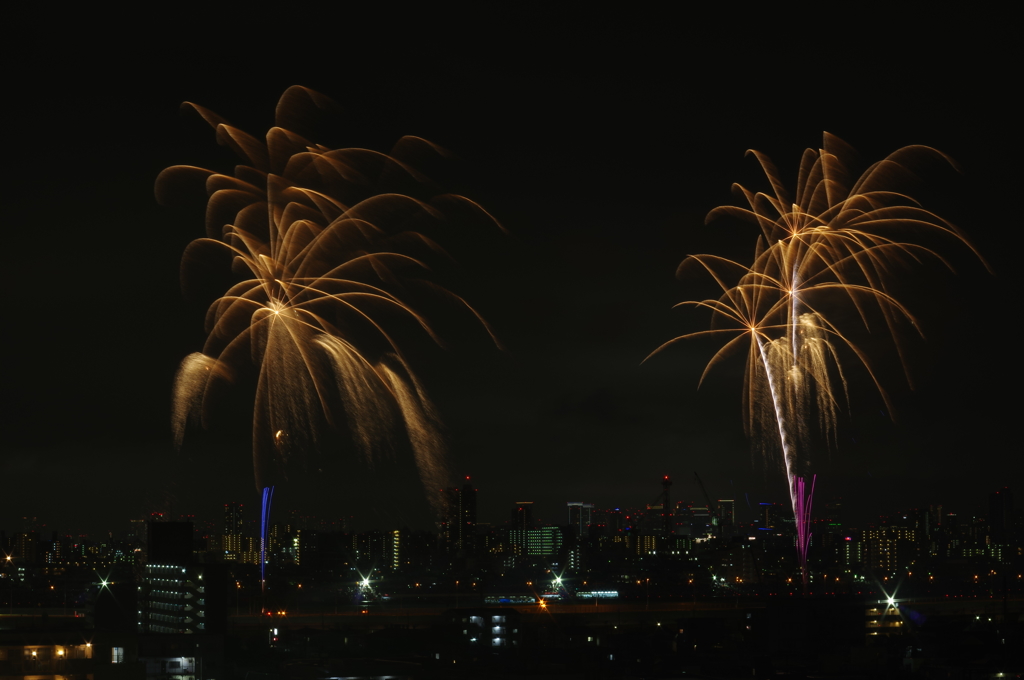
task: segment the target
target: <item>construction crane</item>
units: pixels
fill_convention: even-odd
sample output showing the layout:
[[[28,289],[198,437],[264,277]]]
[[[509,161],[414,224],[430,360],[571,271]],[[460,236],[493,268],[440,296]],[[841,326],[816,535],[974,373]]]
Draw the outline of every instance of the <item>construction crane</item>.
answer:
[[[709,512],[713,517],[716,516],[717,510],[716,506],[712,501],[707,492],[704,485],[697,472],[695,470],[694,476],[695,480],[701,491],[707,503]]]
[[[717,526],[719,525],[718,508],[712,501],[706,490],[704,485],[697,472],[695,471],[694,476],[695,480],[701,491],[707,503],[709,516],[710,530],[712,535],[717,535],[718,531]]]

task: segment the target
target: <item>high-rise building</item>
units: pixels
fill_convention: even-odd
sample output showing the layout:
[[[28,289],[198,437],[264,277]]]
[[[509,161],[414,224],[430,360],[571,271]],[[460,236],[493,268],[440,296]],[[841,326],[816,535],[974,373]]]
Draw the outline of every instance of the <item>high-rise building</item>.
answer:
[[[593,514],[594,504],[579,502],[567,502],[569,517],[568,526],[575,537],[580,538],[586,536],[589,528],[593,522]]]
[[[242,560],[242,554],[246,551],[243,544],[244,522],[242,511],[244,505],[235,501],[224,505],[224,513],[223,532],[219,548],[223,560],[230,561],[237,561]]]
[[[824,508],[823,517],[826,525],[823,531],[827,531],[835,533],[842,533],[844,528],[842,510],[842,499],[837,497],[829,500],[824,503]]]
[[[242,513],[243,503],[233,502],[224,504],[224,516],[223,535],[239,535],[243,534],[244,521]]]
[[[619,534],[623,532],[625,525],[625,521],[624,512],[619,508],[615,508],[607,511],[606,518],[607,534]]]
[[[691,507],[691,533],[694,537],[701,536],[710,535],[713,530],[712,517],[709,508],[705,505],[696,505]]]
[[[675,526],[673,508],[671,502],[671,495],[670,491],[673,483],[669,477],[665,474],[662,481],[663,491],[661,496],[662,506],[660,532],[667,536],[673,534],[675,530]]]
[[[559,554],[562,544],[562,533],[558,527],[542,527],[535,529],[525,530],[513,529],[509,531],[509,543],[516,548],[512,551],[520,556],[551,556]]]
[[[769,530],[782,528],[782,519],[780,516],[782,509],[778,504],[763,502],[759,504],[760,514],[760,527],[758,528]]]
[[[653,504],[647,506],[645,510],[639,518],[639,529],[642,534],[649,535],[665,535],[665,521],[667,514],[663,505],[659,504]]]
[[[193,560],[192,543],[193,528],[191,522],[167,522],[153,521],[148,524],[147,561],[138,588],[138,630],[142,633],[191,633],[218,632],[222,630],[226,619],[225,588],[225,574],[218,565],[195,564]]]
[[[399,572],[402,566],[401,542],[402,534],[400,530],[392,530],[390,533],[390,567],[393,572]]]
[[[929,536],[933,536],[942,531],[944,514],[942,504],[934,504],[928,506],[928,513],[927,530]]]
[[[138,630],[142,633],[191,633],[216,632],[223,627],[226,610],[224,591],[220,572],[214,579],[209,576],[219,565],[182,565],[148,564],[144,570],[138,590]]]
[[[456,487],[449,488],[444,490],[445,514],[442,523],[442,539],[450,552],[473,552],[477,518],[477,491],[471,484],[467,483],[460,488]]]
[[[735,511],[735,499],[720,499],[717,501],[718,507],[718,515],[720,531],[724,536],[730,536],[734,533],[736,524]]]
[[[857,532],[844,537],[839,551],[841,560],[844,566],[852,570],[859,569],[864,566],[864,545],[861,540],[861,534]]]
[[[35,565],[40,562],[40,541],[38,533],[33,531],[15,534],[12,542],[13,554],[19,558],[20,563],[24,566]]]
[[[520,501],[515,503],[515,505],[512,510],[510,529],[525,531],[534,528],[534,523],[532,509],[533,501]]]
[[[992,543],[1003,544],[1009,543],[1013,532],[1013,497],[1012,492],[1008,486],[1004,487],[990,494],[989,505],[989,532]]]
[[[675,501],[674,515],[675,525],[673,534],[688,536],[692,534],[693,512],[693,503],[688,500]]]
[[[915,556],[916,531],[910,527],[890,526],[883,526],[863,531],[864,555],[864,565],[868,570],[886,574],[891,574],[906,568]]]

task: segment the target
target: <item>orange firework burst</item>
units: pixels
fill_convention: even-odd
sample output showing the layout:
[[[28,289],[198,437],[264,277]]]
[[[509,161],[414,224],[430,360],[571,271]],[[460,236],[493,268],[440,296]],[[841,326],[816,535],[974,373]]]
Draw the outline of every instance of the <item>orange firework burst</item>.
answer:
[[[414,287],[453,300],[482,320],[461,298],[424,278],[429,260],[445,253],[421,229],[458,211],[494,222],[478,205],[462,197],[438,192],[410,162],[413,157],[443,152],[437,147],[417,137],[403,137],[388,155],[364,149],[332,149],[310,142],[289,128],[309,114],[337,106],[323,95],[301,87],[291,87],[280,97],[275,122],[262,141],[236,128],[212,112],[189,102],[183,105],[215,127],[218,141],[236,152],[245,162],[228,175],[189,166],[174,166],[161,173],[156,184],[157,199],[164,203],[184,186],[201,181],[207,192],[207,236],[190,243],[182,259],[183,287],[191,286],[197,267],[228,255],[237,282],[209,307],[206,320],[208,336],[203,352],[185,358],[174,383],[173,425],[178,445],[192,422],[206,425],[219,390],[249,365],[258,373],[252,435],[256,488],[273,484],[320,445],[324,427],[348,430],[358,448],[368,455],[399,425],[409,438],[425,488],[435,490],[443,484],[445,473],[435,413],[392,328],[411,321],[434,340],[439,340],[427,319],[408,300]]]

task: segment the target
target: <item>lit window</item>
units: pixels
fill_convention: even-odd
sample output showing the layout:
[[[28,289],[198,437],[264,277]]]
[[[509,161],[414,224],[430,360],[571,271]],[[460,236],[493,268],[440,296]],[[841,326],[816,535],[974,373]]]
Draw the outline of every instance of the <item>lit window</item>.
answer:
[[[124,659],[124,647],[112,647],[111,652],[112,652],[111,663],[123,663]]]

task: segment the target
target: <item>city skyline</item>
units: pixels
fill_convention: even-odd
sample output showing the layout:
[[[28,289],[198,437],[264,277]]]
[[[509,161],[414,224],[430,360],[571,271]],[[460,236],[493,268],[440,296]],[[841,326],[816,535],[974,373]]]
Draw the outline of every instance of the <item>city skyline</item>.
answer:
[[[226,169],[234,162],[203,125],[177,114],[185,99],[209,107],[249,132],[261,132],[281,91],[294,83],[316,88],[340,102],[349,124],[328,141],[386,151],[403,134],[421,135],[458,156],[439,183],[479,201],[510,233],[449,245],[457,262],[446,280],[490,321],[507,351],[494,350],[480,331],[453,325],[449,349],[422,351],[423,379],[444,420],[454,482],[467,474],[481,490],[480,517],[505,518],[504,498],[533,499],[544,516],[571,499],[606,506],[653,501],[662,474],[676,479],[675,497],[699,497],[679,487],[698,471],[714,498],[784,499],[786,486],[752,456],[743,432],[737,366],[728,367],[720,381],[696,389],[708,347],[680,349],[641,366],[640,361],[664,340],[699,325],[671,309],[695,284],[672,277],[684,255],[732,248],[740,227],[702,224],[708,210],[731,201],[729,183],[757,176],[744,151],[754,147],[776,158],[789,176],[803,147],[816,144],[823,130],[842,136],[868,161],[909,143],[930,145],[951,156],[963,174],[934,167],[921,168],[924,204],[959,226],[993,265],[994,277],[968,258],[954,258],[959,274],[904,272],[908,306],[921,322],[926,339],[912,346],[913,392],[896,373],[885,379],[898,413],[895,425],[853,374],[851,410],[838,425],[838,450],[821,462],[820,497],[841,496],[854,513],[870,516],[952,497],[973,498],[981,515],[987,493],[1022,474],[1010,433],[1013,415],[998,380],[1014,369],[981,329],[1015,307],[1009,249],[1001,245],[1015,165],[994,132],[1012,128],[1001,53],[933,55],[919,65],[923,37],[867,58],[861,69],[891,75],[861,83],[852,95],[832,80],[857,64],[852,57],[807,67],[805,107],[779,111],[785,96],[766,75],[739,85],[732,69],[705,56],[713,38],[680,47],[665,40],[640,53],[594,60],[578,68],[544,53],[517,66],[501,66],[497,49],[472,62],[442,51],[396,70],[383,65],[349,74],[312,59],[225,78],[151,49],[140,56],[153,78],[140,83],[92,55],[21,82],[31,108],[21,113],[20,177],[13,207],[15,278],[35,287],[13,299],[21,332],[6,337],[4,483],[0,527],[23,514],[102,528],[113,517],[170,508],[191,512],[231,500],[255,506],[250,450],[230,429],[179,456],[171,445],[170,398],[174,369],[184,356],[201,348],[204,305],[182,298],[178,270],[184,245],[203,233],[203,211],[162,209],[152,196],[158,171],[177,162]],[[389,504],[378,521],[409,517],[428,525],[411,471],[385,462],[370,470],[339,462],[329,478],[307,481],[325,505],[343,495],[356,504]],[[59,129],[62,168],[38,145]],[[626,53],[649,42],[636,35],[622,46]],[[285,513],[291,491],[280,489],[275,501]],[[907,79],[891,74],[920,65]]]
[[[601,506],[576,499],[546,507],[535,516],[536,502],[517,498],[489,499],[503,510],[496,515],[480,517],[476,512],[480,490],[468,479],[462,484],[442,490],[448,508],[435,524],[425,529],[443,546],[472,545],[477,530],[505,532],[530,528],[558,528],[574,536],[587,535],[586,527],[601,527],[601,531],[642,535],[667,533],[667,516],[674,516],[672,533],[692,540],[706,532],[741,537],[750,527],[794,525],[787,498],[718,498],[706,494],[706,489],[671,499],[672,514],[665,516],[662,495],[647,503],[623,503]],[[232,501],[209,506],[205,512],[153,512],[143,515],[127,515],[98,531],[87,532],[74,525],[54,525],[34,516],[12,517],[0,531],[9,540],[32,534],[44,542],[52,537],[93,541],[119,540],[138,535],[147,522],[192,523],[196,537],[206,539],[232,534],[259,540],[262,531],[260,502],[244,503]],[[818,498],[818,509],[812,520],[815,535],[825,528],[829,531],[861,532],[881,526],[906,524],[908,517],[936,513],[962,527],[981,526],[992,527],[993,535],[1004,538],[1011,533],[1020,512],[1013,509],[1013,487],[1004,485],[974,498],[957,500],[939,499],[927,505],[897,507],[894,511],[869,517],[850,513],[845,499],[838,497]],[[353,534],[400,530],[425,531],[421,526],[366,524],[367,508],[354,515],[318,515],[293,509],[275,514],[270,523],[271,528]],[[462,517],[462,528],[453,528]],[[710,524],[712,516],[718,520],[714,527]],[[683,479],[683,490],[691,487]],[[670,482],[666,476],[656,482]]]

